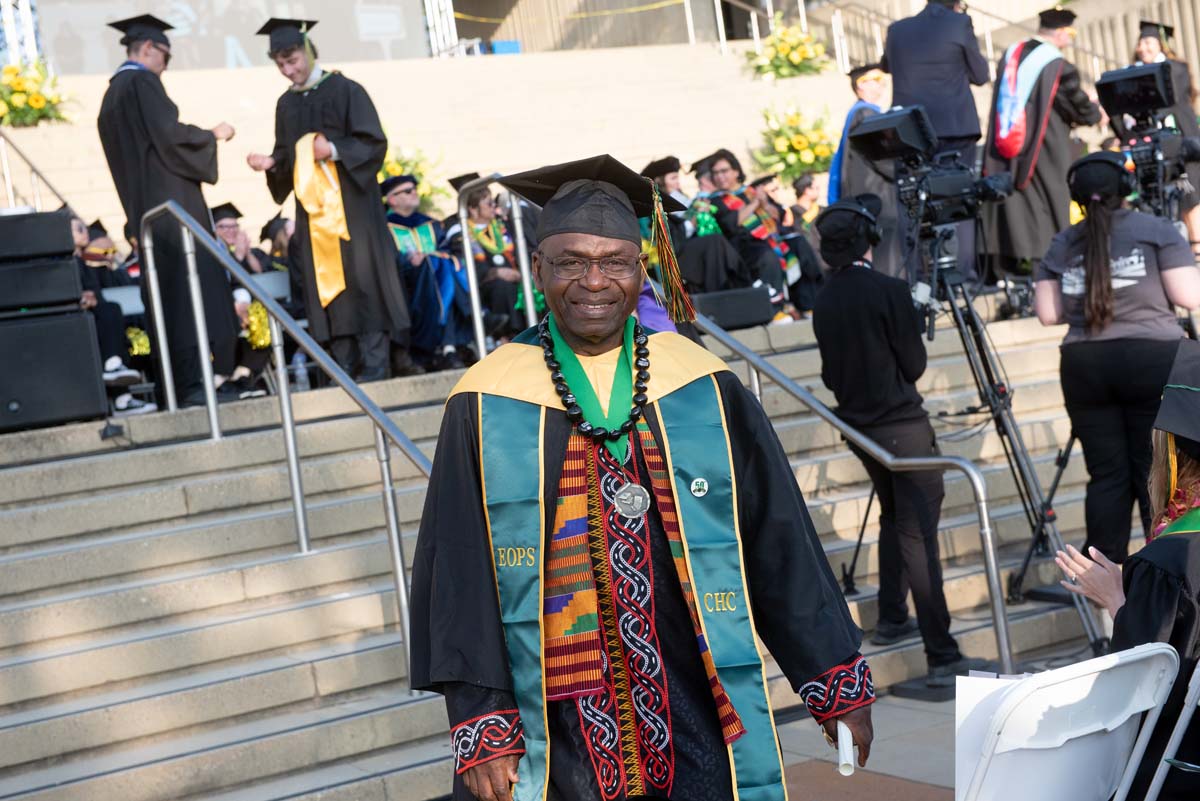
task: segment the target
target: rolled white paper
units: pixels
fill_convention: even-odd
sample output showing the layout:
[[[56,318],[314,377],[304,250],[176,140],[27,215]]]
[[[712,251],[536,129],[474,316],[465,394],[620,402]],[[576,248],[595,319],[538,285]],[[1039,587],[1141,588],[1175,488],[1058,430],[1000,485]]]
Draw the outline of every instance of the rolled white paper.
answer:
[[[837,721],[839,765],[838,770],[842,776],[851,776],[854,772],[854,746],[850,730],[842,721]]]

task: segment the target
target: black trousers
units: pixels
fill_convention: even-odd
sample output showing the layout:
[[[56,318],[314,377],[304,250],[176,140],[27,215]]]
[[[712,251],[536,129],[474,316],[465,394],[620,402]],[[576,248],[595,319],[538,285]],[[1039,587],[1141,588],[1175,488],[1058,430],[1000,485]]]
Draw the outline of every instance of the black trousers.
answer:
[[[334,337],[329,344],[329,349],[332,356],[346,372],[360,382],[383,380],[390,377],[390,358],[391,338],[387,332],[372,332],[356,336]]]
[[[104,361],[116,356],[121,358],[124,363],[129,360],[127,339],[125,333],[124,318],[119,304],[101,300],[91,311],[94,319],[101,356]]]
[[[1074,432],[1080,440],[1089,477],[1085,505],[1087,532],[1085,547],[1094,546],[1113,562],[1123,562],[1128,552],[1131,518],[1135,499],[1139,505],[1144,533],[1150,531],[1150,505],[1147,485],[1152,455],[1151,431],[1179,341],[1123,339],[1065,344],[1061,350],[1061,382],[1066,407]]]
[[[907,594],[911,590],[928,663],[932,667],[956,661],[962,656],[949,629],[951,620],[944,594],[938,542],[938,526],[945,489],[941,471],[891,472],[851,443],[850,448],[863,464],[872,481],[880,507],[879,524],[879,616],[882,621],[902,624],[908,617]],[[934,432],[928,420],[911,420],[860,428],[864,434],[896,456],[905,457],[933,456],[939,453]]]

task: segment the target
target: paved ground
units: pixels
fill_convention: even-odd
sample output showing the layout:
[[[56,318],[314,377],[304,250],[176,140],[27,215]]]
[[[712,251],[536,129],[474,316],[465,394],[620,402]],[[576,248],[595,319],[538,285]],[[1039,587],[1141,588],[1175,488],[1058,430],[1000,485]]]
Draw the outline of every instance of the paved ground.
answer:
[[[930,703],[896,698],[885,694],[872,707],[875,738],[868,765],[850,777],[841,777],[835,768],[837,753],[827,745],[815,722],[807,718],[780,725],[779,734],[788,771],[789,788],[794,788],[804,801],[838,801],[854,799],[886,798],[890,801],[950,801],[953,797],[954,775],[954,702]]]

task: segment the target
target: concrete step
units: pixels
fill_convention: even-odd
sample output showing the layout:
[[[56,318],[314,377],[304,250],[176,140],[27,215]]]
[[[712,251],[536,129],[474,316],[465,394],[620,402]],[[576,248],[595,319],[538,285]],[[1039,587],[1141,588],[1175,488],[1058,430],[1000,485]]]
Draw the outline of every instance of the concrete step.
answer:
[[[372,635],[396,624],[395,607],[388,580],[363,584],[331,595],[278,602],[249,603],[226,608],[221,615],[210,612],[159,622],[129,626],[107,633],[23,649],[0,657],[0,711],[6,706],[96,688],[110,683],[133,682],[155,675],[192,670],[204,665],[251,655],[265,655],[340,637]]]
[[[33,707],[0,716],[0,769],[255,713],[279,707],[310,702],[380,684],[394,684],[406,675],[404,650],[398,634],[387,633],[285,654],[198,670],[167,679],[152,678],[124,691],[102,691],[56,703]]]

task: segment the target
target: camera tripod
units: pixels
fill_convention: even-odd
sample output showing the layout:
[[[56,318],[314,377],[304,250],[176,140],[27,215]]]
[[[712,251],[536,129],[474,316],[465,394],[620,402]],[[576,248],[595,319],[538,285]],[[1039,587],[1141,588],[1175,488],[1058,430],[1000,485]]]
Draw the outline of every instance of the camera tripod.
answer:
[[[951,315],[959,335],[984,408],[990,413],[1001,442],[1026,517],[1031,529],[1032,542],[1019,573],[1010,578],[1009,601],[1013,601],[1013,588],[1018,591],[1034,551],[1046,543],[1055,549],[1064,549],[1064,542],[1058,529],[1052,499],[1070,452],[1060,453],[1059,471],[1049,496],[1044,495],[1034,466],[1013,413],[1013,396],[1000,361],[987,336],[985,325],[974,306],[973,299],[956,267],[956,259],[946,248],[955,237],[952,226],[940,229],[922,229],[919,242],[921,259],[927,263],[931,286],[944,307]],[[1095,656],[1107,651],[1107,639],[1102,636],[1085,598],[1073,593],[1071,599],[1081,620],[1084,632]],[[934,311],[931,303],[927,334],[931,341],[934,335]]]

